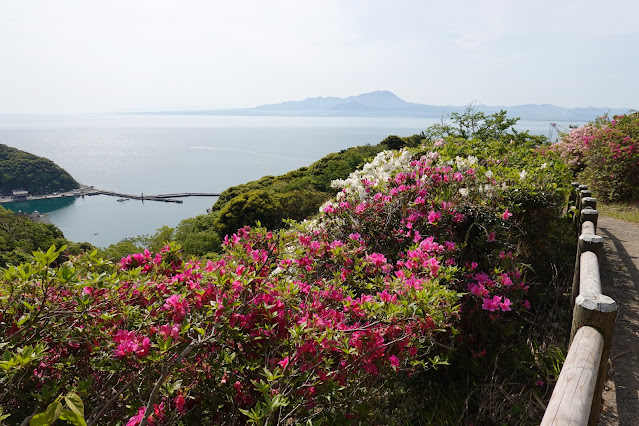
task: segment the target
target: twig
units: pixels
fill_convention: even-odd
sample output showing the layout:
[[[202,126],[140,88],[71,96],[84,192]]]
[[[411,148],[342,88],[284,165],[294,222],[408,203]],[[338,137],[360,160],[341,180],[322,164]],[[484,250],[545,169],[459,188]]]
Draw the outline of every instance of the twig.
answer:
[[[97,414],[92,414],[87,418],[92,420],[87,422],[87,426],[94,426],[97,422],[102,416],[105,412],[121,395],[133,382],[137,376],[135,374],[119,391],[115,393],[115,394],[100,410]],[[140,373],[139,375],[143,375],[142,374],[146,368],[146,366]]]
[[[185,357],[193,350],[203,345],[215,335],[213,333],[206,338],[196,343],[194,341],[186,347],[180,354],[176,360],[165,367],[162,374],[156,383],[149,397],[142,421],[140,422],[140,426],[146,426],[148,422],[148,419],[153,412],[153,407],[157,399],[160,388],[173,369],[184,360]]]
[[[610,363],[612,364],[616,359],[621,357],[629,353],[631,351],[626,351],[621,353],[620,353],[610,359]]]

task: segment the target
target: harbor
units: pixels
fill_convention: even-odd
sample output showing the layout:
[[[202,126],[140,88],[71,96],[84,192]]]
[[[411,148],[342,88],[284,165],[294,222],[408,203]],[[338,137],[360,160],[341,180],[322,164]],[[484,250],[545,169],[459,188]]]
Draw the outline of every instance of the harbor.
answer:
[[[66,192],[57,193],[42,195],[28,195],[21,197],[0,197],[0,204],[5,203],[11,203],[19,201],[28,201],[76,197],[81,197],[99,195],[103,195],[117,197],[117,201],[121,202],[129,200],[154,201],[169,203],[184,203],[180,198],[193,197],[219,197],[220,193],[191,193],[187,192],[167,194],[145,195],[142,192],[140,195],[123,193],[94,188],[93,186],[82,186],[81,188]]]

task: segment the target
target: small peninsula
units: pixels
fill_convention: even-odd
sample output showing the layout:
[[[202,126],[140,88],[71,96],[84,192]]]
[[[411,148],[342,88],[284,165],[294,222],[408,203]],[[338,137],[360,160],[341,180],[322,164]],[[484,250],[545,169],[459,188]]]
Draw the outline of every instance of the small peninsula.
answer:
[[[39,195],[67,191],[80,187],[79,183],[66,171],[50,160],[0,143],[0,193],[11,196],[14,190],[26,191],[30,194]]]

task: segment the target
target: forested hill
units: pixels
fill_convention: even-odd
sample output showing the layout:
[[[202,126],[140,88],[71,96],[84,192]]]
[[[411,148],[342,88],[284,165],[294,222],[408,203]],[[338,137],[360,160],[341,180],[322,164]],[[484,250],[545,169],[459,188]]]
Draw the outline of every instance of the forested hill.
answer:
[[[74,189],[80,186],[78,182],[67,172],[50,160],[17,149],[0,143],[0,191],[4,194],[10,195],[13,190],[20,189],[28,191],[31,194],[41,194]]]

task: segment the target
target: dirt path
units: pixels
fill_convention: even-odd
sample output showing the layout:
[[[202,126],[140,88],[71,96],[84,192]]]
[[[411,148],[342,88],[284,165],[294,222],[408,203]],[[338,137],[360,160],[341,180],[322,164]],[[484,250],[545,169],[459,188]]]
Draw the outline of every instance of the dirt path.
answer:
[[[597,233],[604,238],[604,254],[601,261],[600,272],[602,280],[603,293],[617,301],[619,309],[610,355],[611,367],[604,392],[604,406],[599,425],[617,425],[626,426],[639,424],[639,225],[607,217],[599,217]]]

